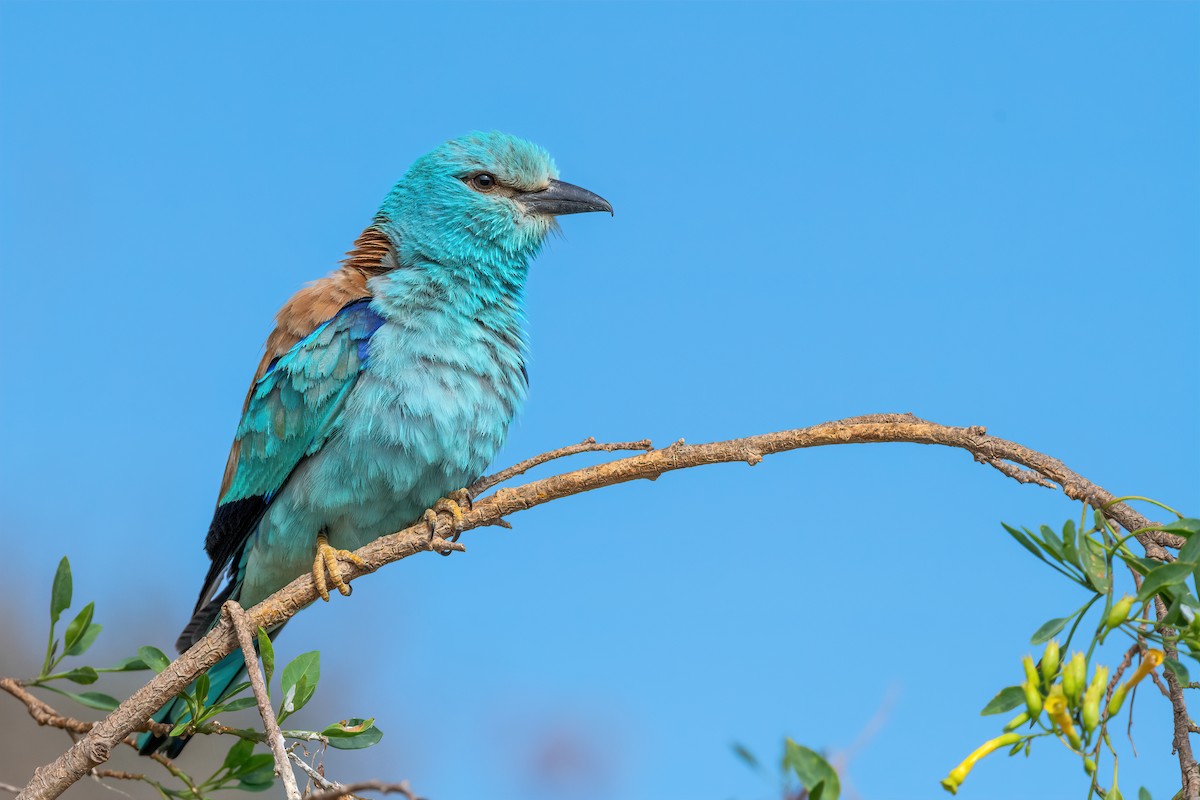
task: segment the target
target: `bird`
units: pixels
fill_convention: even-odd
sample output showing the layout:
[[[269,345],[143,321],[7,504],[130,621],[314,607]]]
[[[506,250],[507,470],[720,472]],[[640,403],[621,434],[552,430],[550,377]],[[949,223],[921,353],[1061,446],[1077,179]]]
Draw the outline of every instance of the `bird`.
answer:
[[[310,570],[322,599],[329,601],[329,584],[345,595],[351,591],[341,576],[339,561],[360,561],[352,550],[443,511],[460,516],[463,489],[479,477],[499,450],[528,390],[527,343],[523,297],[529,265],[564,214],[613,211],[611,203],[593,192],[559,180],[556,164],[544,148],[518,137],[495,131],[471,133],[446,142],[416,160],[387,196],[338,269],[298,291],[280,309],[245,401],[204,545],[211,563],[192,616],[175,645],[182,654],[213,627],[228,599],[248,608]],[[237,651],[209,669],[209,704],[215,703],[243,672],[244,661]],[[188,739],[143,733],[139,751],[178,756]],[[153,719],[174,724],[189,719],[186,704],[178,698],[164,706]]]

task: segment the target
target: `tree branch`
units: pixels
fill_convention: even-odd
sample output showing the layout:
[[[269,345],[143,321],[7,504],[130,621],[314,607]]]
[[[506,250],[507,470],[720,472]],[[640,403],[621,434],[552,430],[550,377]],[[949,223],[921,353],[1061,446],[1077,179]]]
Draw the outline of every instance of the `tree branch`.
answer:
[[[270,701],[254,643],[252,631],[257,630],[251,626],[245,612],[236,601],[230,600],[224,604],[223,611],[234,627],[254,696],[263,722],[266,738],[275,760],[275,773],[282,780],[287,800],[300,800],[301,794],[287,756],[285,741],[278,724]]]
[[[531,482],[515,488],[503,488],[477,502],[462,517],[462,531],[495,524],[505,516],[575,494],[640,479],[653,480],[666,472],[717,463],[744,462],[753,466],[769,455],[810,447],[849,444],[900,442],[957,447],[1018,481],[1046,484],[1010,467],[1013,463],[1060,487],[1067,497],[1104,509],[1104,513],[1130,532],[1151,525],[1147,519],[1124,503],[1111,504],[1115,496],[1066,467],[1061,461],[1013,442],[987,435],[985,427],[951,427],[928,422],[909,414],[885,414],[850,418],[809,427],[698,445],[685,445],[681,440],[671,446]],[[18,800],[47,800],[55,797],[108,758],[111,749],[132,731],[143,725],[160,706],[238,646],[232,625],[225,618],[200,641],[96,725],[69,750],[52,763],[38,768]],[[450,549],[451,524],[443,515],[438,521],[433,540],[424,521],[377,540],[356,551],[366,566],[342,563],[343,578],[351,580],[421,551]],[[285,621],[318,597],[311,575],[305,574],[247,612],[251,625],[269,630]],[[1165,547],[1181,548],[1183,537],[1151,530],[1137,536],[1151,558],[1169,559]],[[1189,747],[1179,750],[1184,775],[1193,774],[1196,762],[1182,763]],[[1175,715],[1188,718],[1180,696]]]

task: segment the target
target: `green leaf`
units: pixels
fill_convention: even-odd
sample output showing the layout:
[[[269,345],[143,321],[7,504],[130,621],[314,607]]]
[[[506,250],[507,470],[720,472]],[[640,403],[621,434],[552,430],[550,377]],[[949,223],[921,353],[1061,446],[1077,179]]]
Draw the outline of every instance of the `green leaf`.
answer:
[[[50,613],[52,628],[58,621],[61,615],[71,604],[73,589],[72,577],[68,558],[64,556],[59,563],[55,576],[53,580]]]
[[[1160,565],[1151,570],[1146,576],[1137,597],[1137,602],[1145,602],[1152,597],[1173,585],[1181,583],[1197,568],[1196,563],[1180,561]]]
[[[64,654],[70,654],[77,645],[82,641],[90,626],[94,611],[94,603],[88,603],[68,625],[64,637]]]
[[[1055,531],[1048,526],[1042,524],[1040,531],[1046,549],[1060,561],[1063,561],[1063,546]]]
[[[202,707],[207,704],[210,688],[210,680],[207,673],[202,673],[196,680],[194,694],[198,705]]]
[[[1139,788],[1138,796],[1139,800],[1152,800],[1151,794],[1144,786]]]
[[[237,769],[241,765],[252,755],[255,744],[252,740],[239,739],[233,745],[228,752],[222,764],[222,768],[233,770]]]
[[[1185,665],[1176,659],[1166,658],[1163,665],[1174,674],[1177,680],[1181,685],[1185,685],[1190,681],[1189,672]]]
[[[151,646],[141,646],[138,651],[138,657],[143,664],[158,673],[163,671],[170,665],[170,660],[162,651],[155,647]]]
[[[1164,531],[1188,537],[1200,532],[1200,519],[1190,518],[1183,518],[1160,526]]]
[[[1004,688],[991,699],[979,713],[983,716],[1004,713],[1025,704],[1025,695],[1021,686],[1010,686]]]
[[[374,724],[374,719],[367,719],[353,718],[330,725],[320,733],[329,739],[329,745],[337,749],[349,750],[369,747],[379,742],[384,735]]]
[[[247,681],[245,681],[229,687],[222,693],[217,702],[224,702],[229,698],[233,697],[252,685]]]
[[[219,708],[220,713],[228,713],[245,709],[251,707],[256,706],[257,702],[254,697],[242,697],[233,699],[227,703],[222,704]]]
[[[91,623],[87,627],[82,635],[74,645],[67,648],[64,654],[75,656],[81,655],[88,650],[95,641],[104,626],[95,623]]]
[[[311,698],[315,692],[320,676],[320,655],[318,651],[311,651],[297,656],[283,668],[281,679],[281,683],[285,697],[284,708],[287,713],[293,713],[303,707]]]
[[[119,705],[119,701],[109,695],[97,692],[91,692],[75,693],[57,690],[62,694],[83,705],[91,708],[103,711],[114,711]]]
[[[260,627],[257,632],[257,639],[260,657],[262,661],[265,681],[269,693],[270,685],[274,670],[274,666],[275,660],[273,646],[270,638],[267,634],[264,629]]]
[[[190,717],[180,721],[171,731],[169,735],[172,737],[176,737],[183,734],[191,723]]]
[[[85,685],[93,683],[97,681],[99,676],[96,670],[91,667],[85,666],[70,670],[69,672],[62,674],[64,678],[78,684]]]
[[[1063,525],[1062,536],[1064,557],[1068,562],[1077,567],[1081,567],[1077,545],[1077,533],[1076,526],[1073,520],[1069,519]]]
[[[1105,550],[1101,544],[1089,536],[1085,536],[1080,540],[1079,553],[1082,568],[1090,584],[1098,593],[1105,594],[1110,590],[1112,583],[1107,563]]]
[[[1031,644],[1036,645],[1047,642],[1062,630],[1073,617],[1067,617],[1063,618],[1057,618],[1049,620],[1038,628],[1031,638]]]
[[[1024,533],[1004,523],[1001,523],[1003,528],[1019,543],[1040,560],[1049,563],[1041,551]]]
[[[135,671],[145,670],[150,668],[142,658],[134,656],[123,659],[114,666],[109,668],[102,668],[97,671],[101,672],[112,672]]]
[[[789,738],[785,742],[784,769],[791,769],[808,792],[811,800],[837,800],[840,793],[840,779],[836,772],[823,757],[814,751],[796,743]]]
[[[263,791],[270,788],[274,782],[274,764],[273,755],[269,754],[254,754],[245,759],[239,767],[231,773],[240,781],[238,787],[246,791]]]

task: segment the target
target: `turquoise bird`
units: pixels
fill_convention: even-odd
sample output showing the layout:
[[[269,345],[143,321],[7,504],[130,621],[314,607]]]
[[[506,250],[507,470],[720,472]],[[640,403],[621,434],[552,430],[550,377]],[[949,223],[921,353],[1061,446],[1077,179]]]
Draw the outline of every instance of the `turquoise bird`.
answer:
[[[458,503],[447,498],[479,477],[498,451],[527,391],[523,296],[529,264],[562,214],[613,210],[601,196],[560,180],[553,161],[544,149],[511,135],[474,132],[446,143],[416,161],[390,193],[339,269],[299,291],[281,308],[244,406],[205,546],[211,564],[193,614],[175,646],[183,653],[212,627],[227,599],[249,608],[310,569],[325,601],[330,583],[345,595],[350,591],[340,576],[338,559],[357,560],[351,550],[430,516],[436,508],[458,513]],[[211,703],[233,684],[244,666],[237,652],[209,670]],[[187,740],[142,734],[140,751],[179,754]],[[187,718],[184,703],[175,700],[154,717],[172,723]]]

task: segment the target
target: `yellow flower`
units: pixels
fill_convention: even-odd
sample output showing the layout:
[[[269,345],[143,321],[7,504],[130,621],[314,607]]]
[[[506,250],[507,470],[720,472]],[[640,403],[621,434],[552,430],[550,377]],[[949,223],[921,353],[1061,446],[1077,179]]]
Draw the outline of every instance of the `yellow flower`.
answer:
[[[1145,652],[1137,669],[1131,678],[1115,690],[1108,706],[1108,715],[1112,716],[1118,713],[1128,692],[1134,687],[1145,677],[1156,669],[1164,660],[1164,652],[1155,648]]]
[[[1045,709],[1055,727],[1065,735],[1073,748],[1080,749],[1082,744],[1080,737],[1067,710],[1067,703],[1065,697],[1060,693],[1052,693],[1045,703]]]
[[[1021,741],[1022,736],[1014,733],[1008,733],[987,741],[975,750],[954,769],[948,775],[941,783],[942,787],[952,794],[956,794],[959,787],[974,766],[979,760],[998,749]]]

